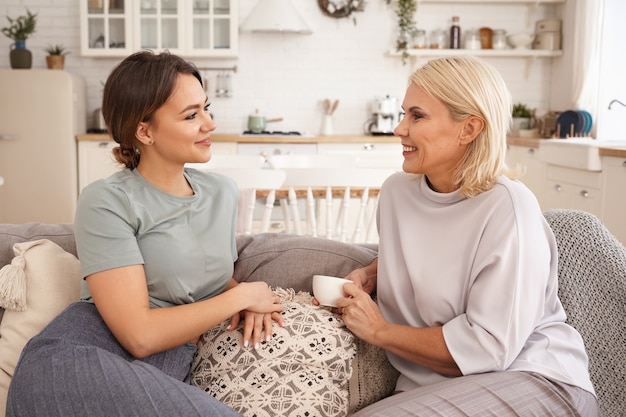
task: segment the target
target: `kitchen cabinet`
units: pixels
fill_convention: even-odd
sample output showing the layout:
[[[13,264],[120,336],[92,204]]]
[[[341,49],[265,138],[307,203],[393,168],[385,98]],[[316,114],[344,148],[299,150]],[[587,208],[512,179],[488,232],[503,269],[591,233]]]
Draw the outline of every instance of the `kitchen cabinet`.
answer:
[[[345,142],[320,142],[318,145],[318,153],[323,154],[370,154],[374,153],[379,154],[386,154],[391,153],[401,155],[402,150],[400,140],[396,137],[390,137],[389,142]]]
[[[112,149],[117,146],[117,142],[110,141],[80,141],[77,143],[78,149],[78,190],[79,194],[85,186],[94,181],[105,178],[120,170],[123,167],[114,158],[112,154]]]
[[[136,50],[149,49],[160,51],[167,50],[186,57],[236,57],[238,50],[238,7],[237,0],[196,0],[192,2],[185,0],[143,0],[130,2],[122,0],[80,0],[81,40],[81,52],[83,56],[122,57]]]
[[[278,142],[274,143],[270,142],[265,142],[261,143],[236,143],[237,152],[236,153],[244,155],[278,155],[301,154],[316,154],[318,145],[315,143],[294,143]]]
[[[367,168],[387,168],[401,170],[404,159],[400,142],[397,137],[390,137],[389,142],[377,142],[329,143],[318,143],[318,154],[341,155],[347,155],[354,156],[357,160],[357,166]]]
[[[80,0],[81,54],[85,56],[125,56],[133,51],[132,38],[132,20],[130,3],[122,0]]]
[[[545,197],[544,199],[545,203],[541,208],[548,209],[557,208],[583,210],[602,218],[601,177],[601,172],[576,169],[547,164],[546,168]]]
[[[526,146],[508,145],[506,160],[509,166],[513,168],[517,165],[522,166],[525,171],[523,175],[520,179],[535,195],[543,209],[545,185],[546,171],[546,164],[538,158],[539,149],[531,146]]]
[[[612,157],[604,156],[602,159],[603,178],[602,191],[603,198],[602,203],[602,219],[607,228],[626,246],[626,194],[623,190],[626,183],[626,158]]]

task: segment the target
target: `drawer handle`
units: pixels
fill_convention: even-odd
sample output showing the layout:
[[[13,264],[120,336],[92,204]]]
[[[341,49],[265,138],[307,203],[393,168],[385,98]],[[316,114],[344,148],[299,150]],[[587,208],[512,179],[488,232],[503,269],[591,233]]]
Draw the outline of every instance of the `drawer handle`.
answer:
[[[101,148],[107,148],[109,146],[110,142],[99,142],[98,146]]]
[[[623,160],[622,166],[626,167],[626,159],[624,162]]]
[[[16,140],[17,138],[17,136],[12,134],[0,134],[0,140]]]
[[[364,150],[369,151],[375,150],[374,149],[374,144],[370,143],[367,143],[363,145]]]
[[[582,190],[580,193],[580,195],[584,198],[588,198],[589,196],[589,192],[586,190]]]
[[[562,186],[560,184],[556,184],[554,187],[554,189],[558,192],[562,191]]]
[[[529,148],[527,152],[527,153],[532,155],[533,154],[535,153],[535,149],[533,148]]]

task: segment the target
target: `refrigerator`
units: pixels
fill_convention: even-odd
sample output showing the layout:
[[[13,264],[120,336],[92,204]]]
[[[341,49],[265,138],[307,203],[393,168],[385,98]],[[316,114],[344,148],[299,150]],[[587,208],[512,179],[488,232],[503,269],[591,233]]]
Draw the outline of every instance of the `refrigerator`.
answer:
[[[84,79],[63,70],[33,69],[0,69],[0,223],[40,222],[45,223],[73,223],[78,192],[77,175],[77,149],[75,135],[86,132],[86,88]]]

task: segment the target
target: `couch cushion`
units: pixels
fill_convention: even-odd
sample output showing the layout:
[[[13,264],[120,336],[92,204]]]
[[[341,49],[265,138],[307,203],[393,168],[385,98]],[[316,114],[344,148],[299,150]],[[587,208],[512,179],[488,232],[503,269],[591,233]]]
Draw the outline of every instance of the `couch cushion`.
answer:
[[[61,247],[47,239],[43,239],[31,242],[16,243],[15,254],[22,253],[25,261],[24,271],[26,275],[26,311],[6,311],[0,323],[0,409],[4,411],[8,386],[23,347],[30,338],[36,334],[72,302],[79,300],[81,273],[79,261],[74,255],[66,252]]]
[[[253,281],[264,281],[273,287],[292,288],[297,291],[311,292],[313,274],[338,276],[343,277],[353,270],[368,265],[377,256],[377,252],[369,247],[361,246],[320,238],[283,234],[268,233],[249,236],[237,236],[237,242],[239,257],[235,265],[234,277],[238,282]]]
[[[26,224],[0,224],[0,268],[10,262],[14,256],[13,249],[13,245],[17,243],[42,239],[49,239],[71,254],[76,255],[76,247],[73,232],[73,224],[68,224],[24,223]]]
[[[279,289],[275,291],[280,295],[284,308],[282,313],[285,324],[283,328],[275,324],[271,341],[262,342],[258,350],[243,347],[242,325],[232,331],[225,330],[230,321],[225,321],[204,334],[201,339],[201,345],[192,366],[192,382],[213,396],[247,416],[324,416],[328,417],[348,415],[390,394],[394,388],[398,373],[389,363],[383,351],[358,340],[345,326],[340,316],[325,308],[313,305],[310,293]]]

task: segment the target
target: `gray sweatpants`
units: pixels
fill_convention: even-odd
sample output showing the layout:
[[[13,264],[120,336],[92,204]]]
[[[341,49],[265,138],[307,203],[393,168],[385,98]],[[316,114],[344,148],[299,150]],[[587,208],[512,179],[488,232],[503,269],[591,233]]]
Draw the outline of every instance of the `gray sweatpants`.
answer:
[[[198,388],[189,384],[188,372],[196,350],[196,345],[189,344],[138,360],[130,355],[117,341],[101,318],[93,304],[79,302],[73,304],[57,317],[39,334],[30,340],[22,352],[9,388],[7,408],[7,417],[74,416],[132,417],[139,416],[242,416]]]

